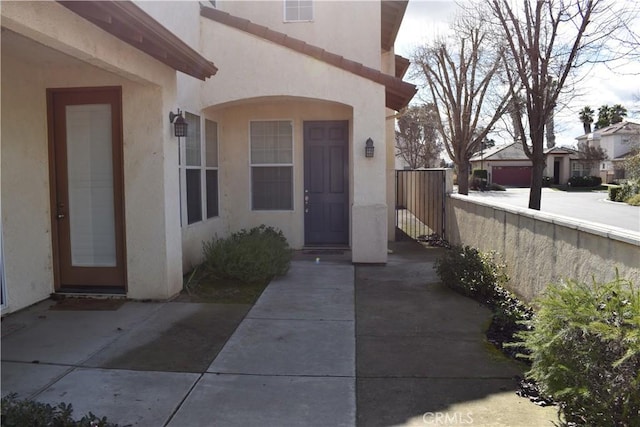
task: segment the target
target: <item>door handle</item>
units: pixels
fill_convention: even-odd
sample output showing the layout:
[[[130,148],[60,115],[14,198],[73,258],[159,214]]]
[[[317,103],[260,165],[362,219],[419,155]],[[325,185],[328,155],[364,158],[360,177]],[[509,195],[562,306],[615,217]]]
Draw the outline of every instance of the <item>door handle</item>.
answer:
[[[65,218],[65,214],[61,211],[64,209],[65,205],[65,204],[61,202],[62,203],[58,203],[58,210],[57,219],[60,220],[64,218]]]
[[[305,213],[308,213],[309,211],[309,199],[308,190],[305,189],[304,202],[305,209]]]

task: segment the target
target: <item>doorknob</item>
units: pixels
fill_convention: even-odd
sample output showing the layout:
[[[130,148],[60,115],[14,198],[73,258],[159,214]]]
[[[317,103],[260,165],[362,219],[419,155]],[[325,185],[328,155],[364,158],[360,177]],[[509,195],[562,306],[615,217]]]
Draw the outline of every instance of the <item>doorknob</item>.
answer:
[[[308,191],[309,190],[305,189],[304,202],[305,210],[304,208],[305,213],[308,213],[309,211],[309,198]]]
[[[58,202],[58,212],[57,217],[59,220],[65,218],[65,214],[63,212],[64,207],[65,207],[64,203],[60,202],[59,204]]]

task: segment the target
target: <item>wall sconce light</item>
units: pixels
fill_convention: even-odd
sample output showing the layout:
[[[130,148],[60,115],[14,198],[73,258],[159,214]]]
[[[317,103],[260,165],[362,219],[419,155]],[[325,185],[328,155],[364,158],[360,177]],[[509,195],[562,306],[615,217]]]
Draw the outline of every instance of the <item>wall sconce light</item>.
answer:
[[[179,108],[177,114],[171,111],[169,115],[170,121],[174,126],[174,135],[177,137],[186,137],[188,129],[188,124],[183,117],[181,112]]]
[[[374,157],[374,149],[373,140],[370,138],[369,137],[366,141],[365,146],[365,157],[369,158]]]

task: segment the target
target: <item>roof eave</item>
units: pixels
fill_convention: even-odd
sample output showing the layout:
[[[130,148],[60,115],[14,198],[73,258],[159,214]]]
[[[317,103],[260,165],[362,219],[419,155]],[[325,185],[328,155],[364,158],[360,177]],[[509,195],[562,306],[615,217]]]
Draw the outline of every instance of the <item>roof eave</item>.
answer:
[[[137,6],[129,0],[83,1],[72,1],[56,0],[58,3],[116,37],[149,55],[176,70],[203,80],[216,74],[217,67]]]

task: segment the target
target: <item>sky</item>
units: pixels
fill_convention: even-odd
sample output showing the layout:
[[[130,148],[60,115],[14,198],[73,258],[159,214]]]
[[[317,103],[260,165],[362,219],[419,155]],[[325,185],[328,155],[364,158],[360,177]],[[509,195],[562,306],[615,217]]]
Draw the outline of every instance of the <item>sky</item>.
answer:
[[[633,98],[640,95],[640,63],[631,63],[618,68],[614,71],[601,64],[585,71],[587,76],[582,84],[584,94],[570,100],[564,108],[556,112],[556,145],[575,146],[575,138],[584,133],[582,125],[578,118],[578,112],[586,106],[590,106],[597,114],[598,107],[605,104],[610,105],[621,104],[631,111],[634,106],[638,108],[639,101]],[[395,43],[395,53],[410,58],[416,47],[427,43],[435,37],[444,34],[448,31],[448,23],[455,14],[457,7],[453,0],[410,0]],[[640,121],[640,114],[636,114],[628,116],[635,121]],[[409,72],[404,80],[412,81]]]

